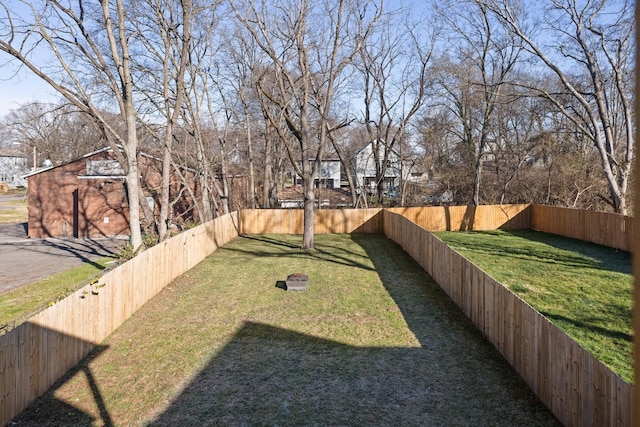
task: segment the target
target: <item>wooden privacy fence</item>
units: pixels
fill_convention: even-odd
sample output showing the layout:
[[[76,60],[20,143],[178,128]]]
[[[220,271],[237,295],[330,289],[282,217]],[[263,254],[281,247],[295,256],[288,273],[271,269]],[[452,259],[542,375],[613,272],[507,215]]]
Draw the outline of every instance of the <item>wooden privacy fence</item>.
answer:
[[[314,214],[314,234],[341,233],[382,233],[382,209],[374,208],[372,209],[328,209],[316,210]],[[242,234],[303,234],[303,211],[299,209],[253,209],[251,210],[241,210],[240,215],[240,226]]]
[[[238,235],[238,213],[232,213],[186,231],[143,252],[134,258],[102,276],[96,284],[88,285],[43,311],[0,337],[0,425],[5,425],[83,358],[137,310],[172,281],[193,267],[218,248]]]
[[[490,230],[501,229],[528,229],[531,225],[531,205],[513,205],[425,207],[401,208],[385,209],[402,215],[430,231]],[[370,209],[324,209],[315,211],[314,220],[314,230],[316,234],[335,233],[383,233],[383,217],[381,208]],[[253,209],[240,211],[241,232],[245,234],[303,234],[303,211],[299,209]]]
[[[570,209],[523,205],[369,209],[316,210],[314,226],[316,233],[382,233],[401,244],[450,296],[514,367],[542,400],[565,425],[630,425],[631,387],[523,301],[427,231],[452,230],[535,229],[625,249],[633,240],[629,218],[614,214],[592,213]],[[278,209],[274,210],[246,210],[221,217],[180,234],[142,253],[132,260],[103,275],[97,283],[86,286],[0,337],[0,424],[4,425],[75,365],[139,308],[172,281],[239,234],[265,234],[270,233],[303,234],[303,214],[301,210]]]
[[[632,388],[552,323],[521,299],[425,229],[399,214],[386,210],[383,215],[384,234],[401,245],[431,276],[484,334],[523,378],[544,403],[564,425],[581,426],[630,426]]]
[[[459,231],[482,230],[511,229],[528,229],[531,225],[531,205],[524,204],[516,205],[461,206],[414,207],[408,208],[391,208],[386,210],[402,215],[429,231]]]
[[[537,230],[560,235],[623,250],[633,252],[633,217],[625,216],[618,214],[539,205],[532,205],[532,221],[531,228]]]

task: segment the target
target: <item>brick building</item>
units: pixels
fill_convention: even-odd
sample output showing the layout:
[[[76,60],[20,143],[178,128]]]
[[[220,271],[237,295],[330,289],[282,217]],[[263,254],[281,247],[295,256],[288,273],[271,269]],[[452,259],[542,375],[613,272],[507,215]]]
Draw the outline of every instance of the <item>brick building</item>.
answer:
[[[42,169],[27,175],[28,183],[28,235],[32,238],[57,237],[74,237],[89,238],[105,236],[129,236],[127,192],[124,171],[116,159],[112,149],[104,148],[58,166]],[[150,205],[157,212],[161,178],[161,161],[148,155],[141,155],[139,160],[144,192]],[[175,205],[185,208],[191,204],[189,199]]]

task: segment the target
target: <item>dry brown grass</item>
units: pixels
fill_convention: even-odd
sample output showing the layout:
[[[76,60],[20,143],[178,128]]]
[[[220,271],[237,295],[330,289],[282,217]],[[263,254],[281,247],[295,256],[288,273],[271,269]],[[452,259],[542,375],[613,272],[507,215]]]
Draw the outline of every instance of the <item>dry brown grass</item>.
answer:
[[[26,198],[18,199],[10,197],[0,197],[0,224],[14,224],[27,222],[28,218],[27,203]]]
[[[429,277],[396,244],[380,236],[317,235],[317,250],[306,252],[298,250],[299,236],[251,236],[234,240],[179,279],[140,310],[76,368],[16,420],[16,425],[433,425],[557,425],[554,419],[515,373]],[[309,274],[309,290],[296,292],[282,290],[282,281],[294,271]]]

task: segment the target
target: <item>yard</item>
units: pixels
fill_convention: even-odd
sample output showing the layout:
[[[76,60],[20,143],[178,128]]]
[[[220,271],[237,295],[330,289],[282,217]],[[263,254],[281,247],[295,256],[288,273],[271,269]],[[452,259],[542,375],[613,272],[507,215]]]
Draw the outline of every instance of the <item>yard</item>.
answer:
[[[27,222],[28,217],[26,196],[23,189],[23,192],[14,191],[7,194],[0,194],[0,224],[12,224],[16,223]]]
[[[18,417],[15,425],[345,425],[553,425],[557,422],[524,383],[423,270],[394,243],[379,235],[317,235],[315,251],[299,251],[300,236],[267,235],[238,238],[221,248],[150,301],[74,369]],[[294,271],[309,274],[308,291],[285,291],[283,281]]]
[[[632,383],[633,369],[632,326],[633,282],[630,253],[560,236],[528,230],[518,231],[460,232],[443,232],[435,234],[497,280],[506,286],[559,327],[627,382]]]

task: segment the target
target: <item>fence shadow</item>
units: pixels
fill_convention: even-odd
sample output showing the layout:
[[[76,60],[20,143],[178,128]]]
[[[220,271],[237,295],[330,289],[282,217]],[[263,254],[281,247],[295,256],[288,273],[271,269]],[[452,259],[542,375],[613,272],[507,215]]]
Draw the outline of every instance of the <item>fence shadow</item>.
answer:
[[[106,426],[113,425],[107,406],[89,363],[94,358],[106,351],[110,347],[105,345],[94,346],[91,342],[30,323],[26,323],[20,326],[24,339],[16,357],[22,352],[47,355],[51,352],[65,352],[69,354],[88,354],[84,359],[69,370],[48,388],[41,382],[56,376],[55,367],[48,364],[45,359],[33,358],[33,366],[22,366],[17,373],[31,372],[30,378],[34,389],[43,388],[47,390],[30,404],[28,408],[8,424],[14,426],[56,425],[91,426],[98,424]],[[98,417],[89,414],[69,402],[61,400],[56,397],[56,391],[65,385],[71,379],[78,375],[84,376],[91,394],[89,398],[98,410]],[[5,395],[3,399],[14,399],[18,397],[15,392]],[[8,401],[3,401],[4,405],[8,405]],[[14,366],[21,364],[14,361]],[[7,338],[5,334],[0,340]],[[3,352],[3,357],[7,357]]]

